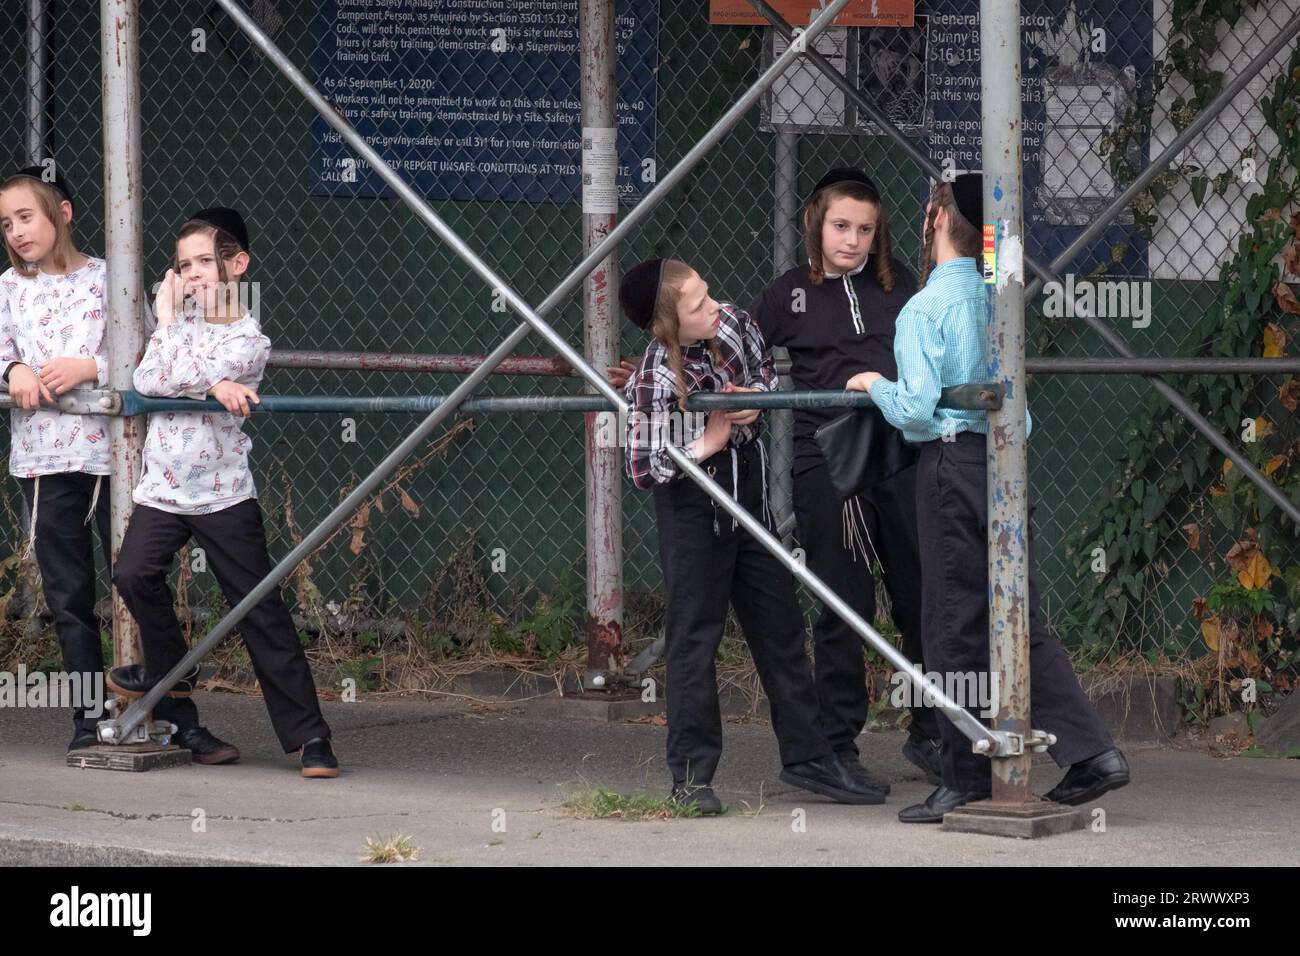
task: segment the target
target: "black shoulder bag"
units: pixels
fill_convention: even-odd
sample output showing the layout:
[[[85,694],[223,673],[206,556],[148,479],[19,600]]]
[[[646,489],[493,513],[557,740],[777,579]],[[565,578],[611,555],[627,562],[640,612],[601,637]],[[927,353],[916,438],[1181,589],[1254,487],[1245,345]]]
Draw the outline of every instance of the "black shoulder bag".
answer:
[[[832,483],[843,501],[889,478],[915,463],[919,454],[914,446],[906,442],[901,433],[886,421],[879,409],[872,405],[855,409],[819,427],[815,433],[815,439],[827,463]]]

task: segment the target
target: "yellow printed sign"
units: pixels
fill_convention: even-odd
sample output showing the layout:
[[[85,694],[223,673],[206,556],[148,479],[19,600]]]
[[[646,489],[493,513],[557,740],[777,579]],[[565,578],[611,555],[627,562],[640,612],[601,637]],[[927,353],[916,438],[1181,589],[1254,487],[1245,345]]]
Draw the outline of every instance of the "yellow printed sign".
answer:
[[[983,273],[986,284],[995,284],[997,273],[996,253],[997,245],[997,223],[984,223],[983,228]]]

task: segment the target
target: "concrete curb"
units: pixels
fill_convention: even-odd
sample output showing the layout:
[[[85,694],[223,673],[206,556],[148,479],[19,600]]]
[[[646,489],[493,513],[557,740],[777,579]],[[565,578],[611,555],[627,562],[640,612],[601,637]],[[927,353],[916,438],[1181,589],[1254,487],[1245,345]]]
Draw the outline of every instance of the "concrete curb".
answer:
[[[602,722],[613,722],[665,712],[665,702],[669,689],[660,687],[656,703],[643,703],[638,699],[603,702],[574,696],[582,690],[573,680],[565,681],[563,697],[550,676],[503,668],[487,668],[457,677],[443,686],[429,689],[499,705],[520,705],[532,716]],[[1133,743],[1166,742],[1176,736],[1185,723],[1176,677],[1088,672],[1079,673],[1080,683],[1097,708],[1110,733],[1118,741]],[[737,686],[720,687],[720,706],[725,719],[770,719],[768,700],[760,693],[755,701],[747,691]],[[875,674],[874,698],[888,698],[891,688],[883,674]],[[318,673],[318,686],[328,685]],[[886,707],[885,715],[896,713]]]
[[[75,839],[46,839],[0,834],[0,866],[137,867],[232,866],[288,866],[253,856],[204,855],[91,842]]]

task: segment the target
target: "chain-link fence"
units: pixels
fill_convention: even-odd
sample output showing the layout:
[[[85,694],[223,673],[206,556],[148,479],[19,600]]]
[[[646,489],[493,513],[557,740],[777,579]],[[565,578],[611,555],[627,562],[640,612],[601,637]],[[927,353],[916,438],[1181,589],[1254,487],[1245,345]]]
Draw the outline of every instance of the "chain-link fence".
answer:
[[[518,323],[458,258],[335,141],[310,107],[210,3],[163,0],[141,6],[145,285],[168,267],[176,228],[192,208],[221,203],[239,207],[249,222],[262,322],[276,349],[480,355]],[[1045,607],[1069,640],[1090,653],[1202,651],[1193,599],[1230,586],[1242,563],[1273,599],[1269,614],[1280,632],[1295,632],[1296,531],[1207,445],[1135,376],[1033,375],[1031,466]],[[440,4],[437,16],[408,3],[265,0],[245,5],[285,53],[363,130],[392,131],[385,108],[444,139],[426,152],[445,161],[449,144],[508,166],[416,168],[410,174],[450,226],[531,303],[539,303],[582,256],[577,180],[559,166],[580,161],[573,142],[548,150],[555,167],[536,172],[538,140],[516,142],[519,121],[577,135],[576,4]],[[581,635],[584,563],[584,424],[580,415],[461,415],[288,582],[304,617],[342,611],[355,630],[381,635],[399,630],[442,652],[484,639],[500,650],[535,649],[539,632]],[[1265,355],[1264,329],[1281,352],[1300,331],[1272,288],[1258,289],[1254,229],[1266,209],[1289,221],[1292,190],[1257,209],[1247,205],[1267,187],[1271,160],[1292,181],[1294,103],[1270,102],[1293,57],[1290,42],[1126,214],[1061,271],[1067,288],[1035,297],[1028,318],[1031,357],[1113,355],[1072,308],[1084,282],[1121,314],[1096,313],[1145,355]],[[1300,10],[1300,3],[1024,0],[1026,247],[1039,262],[1049,263],[1187,123]],[[928,177],[898,143],[804,61],[715,150],[619,250],[623,264],[669,252],[695,265],[720,295],[746,305],[801,246],[796,213],[821,173],[840,164],[867,168],[886,197],[898,258],[916,263]],[[706,3],[618,3],[624,113],[650,151],[622,182],[634,194],[681,159],[784,45],[768,27],[710,25]],[[835,30],[816,44],[913,144],[945,170],[978,167],[979,76],[977,19],[960,0],[924,0],[911,27]],[[413,416],[255,416],[253,464],[275,555],[282,554],[416,424]],[[48,3],[44,149],[78,188],[77,238],[85,252],[103,254],[99,23],[95,4]],[[1296,498],[1294,398],[1279,390],[1287,376],[1172,378],[1222,431]],[[649,497],[624,486],[625,633],[633,649],[659,628],[661,584]],[[272,368],[262,387],[272,393],[396,395],[450,391],[454,375]],[[508,43],[526,31],[556,49],[516,57],[506,77],[453,42]],[[577,394],[574,377],[492,375],[484,395]],[[33,85],[15,57],[0,82],[6,116],[28,117]],[[576,295],[547,318],[573,344],[582,341],[582,298]],[[28,45],[27,11],[12,3],[0,18],[7,50]],[[29,139],[13,124],[0,157],[9,169],[28,163]],[[188,574],[186,601],[214,610],[216,582]],[[1274,574],[1266,583],[1248,548],[1226,557],[1251,528]],[[19,542],[20,501],[12,484],[4,489],[11,545]],[[1225,263],[1242,261],[1251,278],[1225,279]],[[623,354],[639,353],[644,340],[626,333]],[[420,149],[379,150],[418,161]],[[796,209],[791,222],[775,222],[776,208]],[[530,337],[522,352],[545,351]]]

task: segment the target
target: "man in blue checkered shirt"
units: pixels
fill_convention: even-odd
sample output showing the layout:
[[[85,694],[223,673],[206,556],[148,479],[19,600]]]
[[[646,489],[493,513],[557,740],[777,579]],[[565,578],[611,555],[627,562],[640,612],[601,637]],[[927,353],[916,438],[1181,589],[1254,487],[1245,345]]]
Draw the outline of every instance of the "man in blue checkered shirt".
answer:
[[[920,447],[916,499],[922,582],[922,645],[927,668],[942,675],[944,687],[990,687],[986,412],[938,408],[942,388],[982,381],[987,375],[988,294],[976,261],[982,246],[982,177],[970,174],[935,186],[927,211],[920,289],[898,316],[895,341],[897,382],[870,371],[851,377],[847,388],[868,391],[886,419]],[[1040,616],[1032,531],[1028,533],[1031,724],[1058,738],[1049,752],[1068,773],[1046,798],[1071,805],[1085,804],[1129,782],[1129,767],[1075,677],[1063,648]],[[943,783],[923,802],[900,810],[899,820],[910,823],[942,822],[945,812],[991,795],[991,766],[949,720],[941,720]],[[969,711],[997,712],[998,701],[958,700]]]

